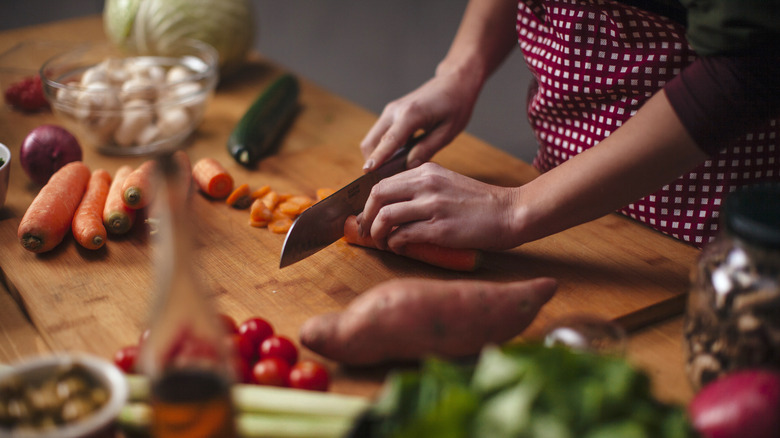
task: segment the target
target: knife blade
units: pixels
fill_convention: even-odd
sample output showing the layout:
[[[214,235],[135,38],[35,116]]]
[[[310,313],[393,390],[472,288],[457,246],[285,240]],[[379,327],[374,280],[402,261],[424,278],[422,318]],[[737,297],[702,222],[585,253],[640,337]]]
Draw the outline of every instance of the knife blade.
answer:
[[[364,208],[372,187],[381,180],[405,170],[407,156],[412,147],[422,139],[425,134],[412,138],[394,153],[392,157],[375,170],[365,174],[309,208],[299,215],[290,228],[286,236],[283,246],[280,259],[280,269],[302,260],[328,246],[343,236],[343,227],[348,216],[359,214]]]

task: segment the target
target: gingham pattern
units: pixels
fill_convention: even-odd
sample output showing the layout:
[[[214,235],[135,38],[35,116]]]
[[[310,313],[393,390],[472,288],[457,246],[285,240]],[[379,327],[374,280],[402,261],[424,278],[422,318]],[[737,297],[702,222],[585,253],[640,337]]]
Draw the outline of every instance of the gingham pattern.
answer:
[[[686,44],[684,27],[664,17],[616,2],[595,0],[521,0],[518,5],[517,28],[521,50],[536,80],[536,89],[529,94],[528,115],[540,147],[533,164],[541,171],[549,170],[601,141],[635,113],[641,105],[696,58],[694,51]],[[725,196],[741,185],[768,180],[780,180],[780,163],[777,151],[777,138],[780,134],[778,120],[773,120],[762,129],[747,134],[691,172],[656,192],[623,208],[619,212],[698,248],[710,241],[718,231],[718,212]]]

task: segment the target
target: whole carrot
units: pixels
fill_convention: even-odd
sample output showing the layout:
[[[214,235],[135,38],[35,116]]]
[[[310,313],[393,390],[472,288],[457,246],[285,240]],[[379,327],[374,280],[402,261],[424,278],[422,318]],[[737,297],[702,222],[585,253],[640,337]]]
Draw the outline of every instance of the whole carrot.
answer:
[[[154,160],[149,160],[143,163],[129,174],[123,183],[122,190],[123,200],[128,207],[135,209],[139,209],[145,207],[150,204],[154,196],[154,180],[157,169],[157,162]]]
[[[103,211],[103,221],[107,230],[113,234],[123,234],[129,231],[135,221],[136,211],[125,204],[123,197],[123,185],[128,176],[133,172],[133,168],[125,164],[118,169],[111,184],[107,197]]]
[[[86,190],[73,218],[72,225],[72,232],[76,241],[84,247],[88,249],[98,249],[104,245],[107,238],[107,232],[103,223],[102,216],[103,211],[110,187],[111,181],[111,176],[105,169],[98,169],[93,171],[88,183]]]
[[[71,227],[73,217],[87,187],[90,176],[90,169],[82,161],[76,161],[67,164],[54,173],[34,199],[21,220],[17,234],[21,244],[25,249],[37,253],[49,251],[58,245]]]
[[[205,194],[214,199],[223,199],[229,196],[233,190],[234,181],[232,177],[227,171],[219,162],[212,158],[208,157],[199,160],[193,167],[192,176],[201,191]]]
[[[473,249],[450,248],[428,243],[408,243],[404,248],[402,255],[416,260],[447,269],[461,271],[474,271],[480,266],[483,252]],[[376,248],[376,246],[370,237],[362,237],[358,231],[358,224],[355,216],[349,216],[346,221],[344,227],[344,239],[351,244],[372,248]]]

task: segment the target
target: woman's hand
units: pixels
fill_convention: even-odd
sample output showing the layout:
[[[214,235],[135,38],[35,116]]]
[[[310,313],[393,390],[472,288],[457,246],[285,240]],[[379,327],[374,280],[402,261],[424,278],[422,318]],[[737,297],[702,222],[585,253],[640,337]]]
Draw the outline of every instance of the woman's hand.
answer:
[[[413,148],[407,159],[408,167],[412,168],[431,159],[434,154],[454,139],[466,126],[470,118],[482,83],[476,78],[460,72],[447,72],[438,74],[411,93],[386,105],[380,117],[367,134],[360,145],[365,160],[364,171],[373,170],[386,160],[414,134],[419,130],[424,130],[429,134]]]
[[[512,227],[517,221],[514,215],[518,189],[493,186],[456,173],[433,163],[426,163],[418,167],[380,181],[372,190],[363,212],[357,217],[363,236],[370,234],[379,248],[388,249],[402,254],[404,245],[410,242],[426,242],[448,247],[498,250],[511,248],[518,245],[513,236]]]

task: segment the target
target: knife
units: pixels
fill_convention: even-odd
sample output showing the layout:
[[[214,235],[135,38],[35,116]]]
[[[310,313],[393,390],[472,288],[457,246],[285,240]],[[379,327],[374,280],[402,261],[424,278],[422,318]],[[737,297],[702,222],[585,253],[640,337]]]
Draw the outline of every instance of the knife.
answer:
[[[343,236],[344,224],[348,216],[359,214],[364,208],[372,187],[382,179],[396,174],[406,169],[406,160],[409,152],[426,134],[412,138],[394,153],[392,157],[378,168],[360,177],[304,211],[294,222],[287,233],[282,249],[280,261],[280,269],[299,261],[323,249]]]

